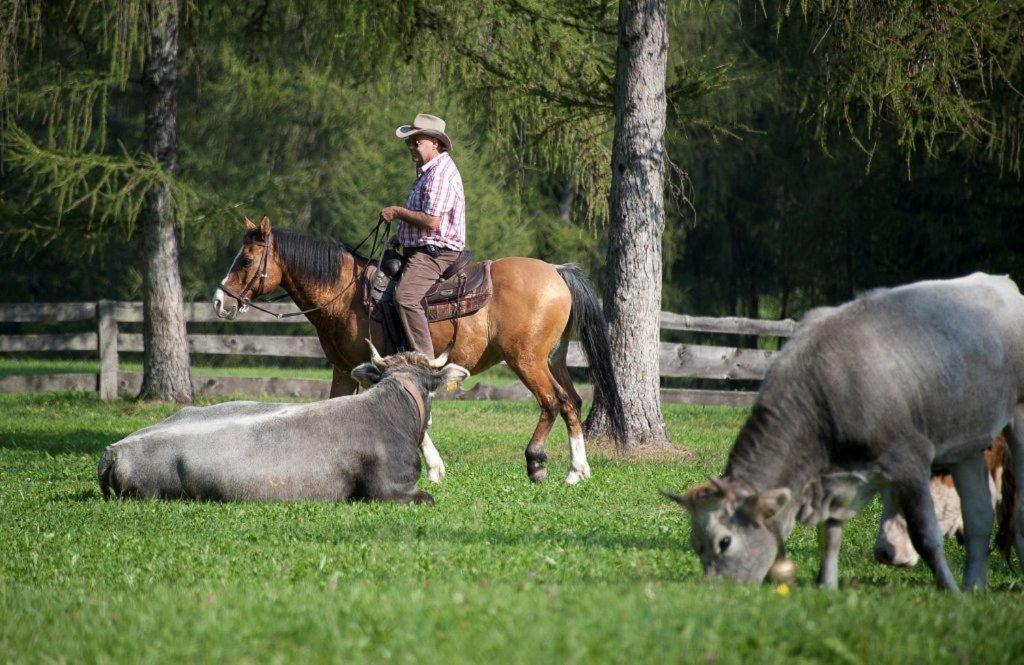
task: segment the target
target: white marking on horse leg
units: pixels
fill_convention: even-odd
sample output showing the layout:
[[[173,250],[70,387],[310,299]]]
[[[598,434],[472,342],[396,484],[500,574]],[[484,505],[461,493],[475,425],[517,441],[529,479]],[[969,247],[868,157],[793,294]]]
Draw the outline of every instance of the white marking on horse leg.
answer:
[[[988,481],[989,476],[983,455],[979,453],[953,466],[951,471],[960,501],[963,516],[964,536],[967,553],[964,580],[964,586],[969,589],[984,589],[987,582],[988,549],[994,517]]]
[[[421,443],[421,449],[428,468],[428,477],[431,482],[440,483],[445,475],[445,465],[439,453],[433,443],[428,433],[424,433],[423,439]]]
[[[582,434],[576,434],[569,437],[570,457],[570,469],[565,481],[568,485],[574,485],[578,483],[582,480],[591,477],[591,471],[586,456],[585,444]]]

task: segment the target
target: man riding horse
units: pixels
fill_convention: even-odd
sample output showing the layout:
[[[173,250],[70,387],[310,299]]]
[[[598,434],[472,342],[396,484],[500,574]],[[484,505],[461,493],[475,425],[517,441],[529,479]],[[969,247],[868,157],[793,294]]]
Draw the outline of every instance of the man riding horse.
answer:
[[[406,140],[418,174],[406,207],[392,206],[381,210],[383,220],[401,222],[394,240],[405,248],[407,263],[396,292],[401,322],[412,348],[432,358],[436,349],[450,348],[450,359],[476,375],[503,360],[537,399],[540,417],[525,451],[527,474],[536,483],[547,477],[546,440],[557,417],[561,416],[569,435],[570,466],[564,482],[573,485],[590,476],[581,421],[582,398],[573,386],[567,363],[571,335],[578,338],[594,388],[594,400],[611,413],[616,437],[624,437],[624,416],[611,356],[607,325],[596,292],[576,264],[553,264],[527,257],[505,257],[460,271],[459,266],[470,257],[465,251],[465,204],[461,179],[450,156],[451,143],[441,119],[421,113],[410,126],[399,127],[395,135]],[[333,366],[331,397],[350,394],[356,386],[350,371],[366,359],[367,337],[386,346],[389,326],[375,324],[372,296],[378,290],[359,287],[378,270],[374,262],[347,245],[274,228],[266,216],[258,226],[247,219],[243,243],[212,299],[218,316],[229,319],[255,305],[254,299],[282,287],[316,329],[324,354]],[[421,444],[432,482],[444,477],[444,463],[427,433]],[[446,268],[453,272],[454,287],[441,289],[431,305],[429,328],[422,300]],[[379,272],[385,277],[391,274],[384,261]],[[379,302],[383,302],[388,280],[384,281]]]
[[[422,298],[444,271],[456,261],[466,246],[465,213],[465,197],[460,173],[450,155],[452,144],[445,131],[446,124],[441,118],[426,114],[418,114],[411,125],[404,125],[396,129],[396,137],[405,140],[416,168],[417,176],[405,206],[387,206],[380,211],[380,218],[389,223],[397,219],[401,224],[389,244],[403,247],[405,266],[395,291],[394,298],[408,345],[414,350],[433,358],[434,352]]]

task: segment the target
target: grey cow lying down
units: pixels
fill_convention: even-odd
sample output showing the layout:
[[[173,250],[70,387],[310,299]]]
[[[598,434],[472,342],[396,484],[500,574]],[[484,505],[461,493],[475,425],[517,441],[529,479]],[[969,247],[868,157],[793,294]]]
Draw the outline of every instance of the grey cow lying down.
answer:
[[[1001,430],[1007,432],[1015,478],[1024,478],[1024,298],[1011,279],[978,273],[961,279],[925,282],[872,291],[841,307],[812,311],[770,366],[753,407],[730,452],[724,475],[681,495],[665,492],[688,510],[692,523],[691,541],[707,574],[750,582],[763,580],[776,560],[784,561],[784,545],[796,521],[819,525],[822,560],[819,582],[830,588],[838,584],[838,555],[843,525],[881,489],[888,490],[905,517],[911,541],[944,589],[958,589],[944,556],[929,487],[932,469],[950,469],[961,503],[967,557],[964,580],[967,587],[985,587],[990,536],[994,517],[983,451]],[[1019,506],[1013,537],[1019,552],[1024,544],[1024,520]]]
[[[372,361],[353,368],[352,377],[370,389],[360,394],[304,404],[277,404],[246,401],[187,408],[163,421],[139,431],[108,447],[100,459],[98,473],[103,496],[229,501],[370,500],[434,504],[432,497],[415,486],[421,472],[419,446],[430,419],[431,396],[442,386],[450,390],[467,376],[469,371],[455,364],[446,365],[447,351],[434,361],[418,353],[404,353],[381,358],[371,343]]]

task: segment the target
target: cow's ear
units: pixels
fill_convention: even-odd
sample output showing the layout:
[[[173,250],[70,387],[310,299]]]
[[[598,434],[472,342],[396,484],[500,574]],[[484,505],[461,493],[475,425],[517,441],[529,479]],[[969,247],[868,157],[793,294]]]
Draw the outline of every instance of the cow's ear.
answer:
[[[383,375],[380,369],[371,363],[367,362],[357,366],[351,371],[350,376],[359,383],[362,388],[368,388],[380,381]]]
[[[688,504],[686,495],[682,495],[665,488],[660,488],[660,493],[672,500],[684,508],[688,508]]]
[[[441,371],[441,384],[447,392],[453,392],[460,387],[463,380],[469,376],[470,372],[465,368],[456,364],[452,363],[445,366]]]

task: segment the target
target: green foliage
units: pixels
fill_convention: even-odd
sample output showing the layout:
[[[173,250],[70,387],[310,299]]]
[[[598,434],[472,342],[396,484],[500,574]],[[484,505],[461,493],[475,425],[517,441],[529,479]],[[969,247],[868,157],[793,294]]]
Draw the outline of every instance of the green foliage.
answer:
[[[156,182],[172,185],[182,214],[182,274],[188,299],[205,299],[238,248],[241,217],[267,214],[281,226],[353,242],[365,236],[382,206],[405,201],[413,168],[392,130],[421,110],[446,117],[467,191],[469,242],[479,256],[531,255],[555,262],[576,261],[599,283],[606,245],[599,222],[607,215],[617,3],[607,0],[505,0],[384,3],[287,1],[186,4],[178,103],[181,173],[173,179],[139,156],[143,130],[137,32],[146,28],[141,2],[67,2],[6,4],[0,7],[0,71],[4,84],[0,198],[0,243],[9,277],[0,284],[0,300],[139,298],[136,238],[129,233],[146,190]],[[1020,3],[795,2],[671,3],[666,149],[668,161],[665,308],[706,314],[797,315],[811,305],[843,300],[868,287],[987,269],[1024,279],[1021,180],[1007,175],[1019,165]]]
[[[123,222],[131,230],[141,210],[146,192],[159,183],[167,186],[174,193],[178,208],[185,211],[196,197],[195,192],[166,172],[152,155],[141,154],[133,158],[122,144],[121,155],[72,150],[48,149],[39,145],[21,127],[11,126],[4,140],[5,156],[10,166],[27,174],[29,198],[25,201],[29,207],[36,207],[45,200],[45,207],[60,219],[71,212],[80,212],[89,223],[103,224],[112,220]]]
[[[784,596],[771,586],[713,585],[700,579],[698,559],[687,546],[688,520],[656,492],[660,486],[682,488],[722,469],[727,450],[746,413],[742,409],[668,406],[665,416],[673,441],[699,451],[699,458],[627,461],[591,454],[594,478],[569,488],[554,478],[537,487],[526,479],[521,454],[537,416],[535,404],[447,403],[436,405],[432,432],[450,472],[442,486],[422,485],[438,499],[436,508],[372,504],[235,504],[101,501],[96,480],[96,460],[104,446],[175,411],[171,406],[128,402],[99,403],[92,395],[0,395],[0,614],[0,642],[5,652],[49,660],[239,661],[252,660],[371,661],[492,662],[581,661],[650,662],[852,661],[1013,662],[1022,651],[1020,575],[992,556],[991,593],[956,597],[935,592],[925,566],[900,571],[875,564],[871,552],[878,516],[878,502],[847,524],[841,557],[839,593],[813,589],[817,547],[814,531],[799,526],[788,546],[798,566],[798,582]],[[564,469],[568,454],[564,428],[558,427],[551,448],[552,470]],[[946,549],[955,570],[963,566],[963,548],[951,540]]]
[[[68,214],[90,227],[116,221],[131,231],[141,210],[146,192],[158,184],[167,185],[179,211],[186,211],[195,199],[194,192],[163,169],[155,158],[140,149],[138,136],[119,135],[111,146],[108,141],[109,126],[115,122],[142,123],[130,116],[141,109],[126,89],[132,73],[141,66],[150,17],[147,2],[109,0],[100,3],[68,2],[49,3],[33,9],[14,3],[0,25],[0,53],[10,53],[0,77],[0,97],[4,111],[0,116],[0,155],[18,183],[3,192],[27,211],[35,212],[32,227],[49,226],[56,228]],[[22,240],[31,235],[31,229],[13,229],[14,235]],[[118,119],[111,118],[112,104],[120,113]],[[22,58],[37,51],[37,58]]]
[[[765,317],[798,316],[810,306],[843,302],[866,288],[904,283],[924,278],[955,277],[980,269],[1024,279],[1024,264],[1020,260],[1024,213],[1021,194],[1024,183],[963,144],[930,158],[921,151],[908,156],[900,141],[900,129],[887,123],[875,124],[873,158],[847,140],[832,140],[826,155],[804,105],[810,92],[803,86],[819,72],[820,55],[810,51],[814,37],[803,20],[781,22],[755,8],[737,6],[730,12],[710,12],[678,22],[672,39],[679,49],[691,41],[710,50],[709,59],[732,62],[736,85],[701,102],[695,112],[721,123],[750,128],[737,138],[669,135],[669,151],[689,172],[696,218],[688,208],[669,210],[667,235],[672,248],[663,308],[703,314]],[[854,126],[865,126],[868,120],[862,117]]]
[[[844,127],[863,149],[873,154],[886,134],[876,126],[885,123],[896,128],[897,142],[908,156],[921,146],[931,158],[950,146],[962,144],[1020,175],[1024,119],[1024,1],[1012,0],[905,2],[885,0],[852,3],[847,0],[785,0],[783,7],[798,6],[811,25],[813,44],[820,61],[809,97],[816,106],[819,135],[824,139],[837,126]]]

